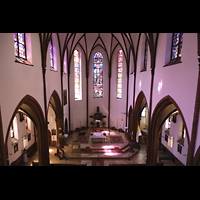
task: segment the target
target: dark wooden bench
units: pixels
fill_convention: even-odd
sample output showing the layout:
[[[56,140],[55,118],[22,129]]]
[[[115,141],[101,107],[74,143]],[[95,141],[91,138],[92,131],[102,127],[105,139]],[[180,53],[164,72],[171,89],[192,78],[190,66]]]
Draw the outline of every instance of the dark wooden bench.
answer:
[[[57,156],[61,159],[60,160],[65,158],[65,152],[64,151],[61,147],[57,147],[57,153],[55,153],[55,156]]]
[[[164,157],[159,157],[159,161],[164,160],[172,160],[175,164],[175,158],[171,156],[162,156]]]

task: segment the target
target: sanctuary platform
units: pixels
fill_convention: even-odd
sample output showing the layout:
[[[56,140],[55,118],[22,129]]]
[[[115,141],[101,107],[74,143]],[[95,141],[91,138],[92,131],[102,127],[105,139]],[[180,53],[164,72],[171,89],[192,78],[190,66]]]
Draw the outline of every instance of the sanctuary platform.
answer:
[[[64,146],[64,148],[66,159],[97,159],[95,158],[102,159],[129,159],[137,153],[139,152],[136,149],[132,152],[130,151],[129,142],[126,138],[124,133],[121,133],[117,131],[113,131],[108,129],[109,128],[97,128],[95,129],[88,129],[84,132],[75,132],[71,135],[69,136],[68,141],[68,146]],[[75,144],[79,146],[72,146],[73,142],[77,142]],[[79,148],[79,150],[78,151],[74,151],[74,147],[75,149]]]

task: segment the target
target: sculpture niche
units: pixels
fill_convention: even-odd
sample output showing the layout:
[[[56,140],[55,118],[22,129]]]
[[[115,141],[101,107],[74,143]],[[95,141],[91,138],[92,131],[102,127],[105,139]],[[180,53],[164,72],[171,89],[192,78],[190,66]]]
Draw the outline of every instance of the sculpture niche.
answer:
[[[103,114],[99,112],[99,107],[97,107],[97,112],[95,114],[90,116],[90,118],[94,118],[94,122],[98,123],[97,124],[97,127],[100,127],[100,122],[102,122],[102,119],[107,117],[103,115],[101,115]]]

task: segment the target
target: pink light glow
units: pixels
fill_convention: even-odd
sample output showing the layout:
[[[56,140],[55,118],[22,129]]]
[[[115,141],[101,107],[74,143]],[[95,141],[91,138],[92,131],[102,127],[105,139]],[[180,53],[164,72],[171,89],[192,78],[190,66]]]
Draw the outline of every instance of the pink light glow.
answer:
[[[104,154],[104,155],[109,156],[119,155],[119,153],[109,152],[105,153]]]
[[[102,131],[107,134],[108,133],[110,132],[108,131]]]
[[[102,146],[103,149],[115,149],[115,146],[111,145],[110,146],[108,145],[106,146]]]
[[[104,155],[109,156],[119,155],[119,153],[112,152],[112,150],[109,150],[105,149],[104,152],[105,152]]]

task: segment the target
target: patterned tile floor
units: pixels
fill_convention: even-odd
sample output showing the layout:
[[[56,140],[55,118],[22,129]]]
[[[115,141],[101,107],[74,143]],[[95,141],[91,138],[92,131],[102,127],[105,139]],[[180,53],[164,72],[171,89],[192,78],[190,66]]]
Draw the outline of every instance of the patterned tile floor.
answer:
[[[53,164],[83,164],[88,166],[92,166],[92,160],[101,156],[102,156],[102,153],[87,153],[89,154],[83,153],[72,153],[72,141],[76,140],[77,137],[79,132],[75,132],[67,138],[67,144],[69,145],[64,146],[64,150],[66,154],[67,158],[67,160],[64,159],[60,160],[57,156],[53,155],[56,153],[56,148],[52,146],[51,145],[49,149],[50,159],[50,163]],[[131,157],[130,156],[131,152],[123,153],[121,154],[123,155],[118,155],[118,158],[115,158],[107,156],[104,160],[104,166],[108,166],[111,164],[145,164],[146,162],[146,145],[142,144],[140,144],[140,150]],[[115,143],[117,144],[112,143],[112,145],[115,145],[120,147],[120,148],[128,144],[128,140],[126,138],[124,134],[117,131],[111,131],[110,134],[112,136],[122,136],[124,143]],[[105,145],[109,146],[111,144],[109,140],[109,136],[106,142],[101,144],[91,144],[91,142],[89,138],[89,142],[85,144],[81,144],[81,149],[83,149],[89,146],[92,148],[98,148],[102,146],[102,145],[106,146]],[[28,162],[23,165],[27,166],[32,166],[32,161],[38,161],[38,152],[34,153],[31,158],[29,158]],[[164,166],[176,166],[176,164],[169,160],[165,160],[167,161],[162,161]],[[163,156],[166,154],[162,152],[164,151],[158,151],[158,156]],[[91,129],[89,129],[84,132],[86,132],[86,136],[91,134],[90,133]],[[85,156],[82,158],[80,157]]]

